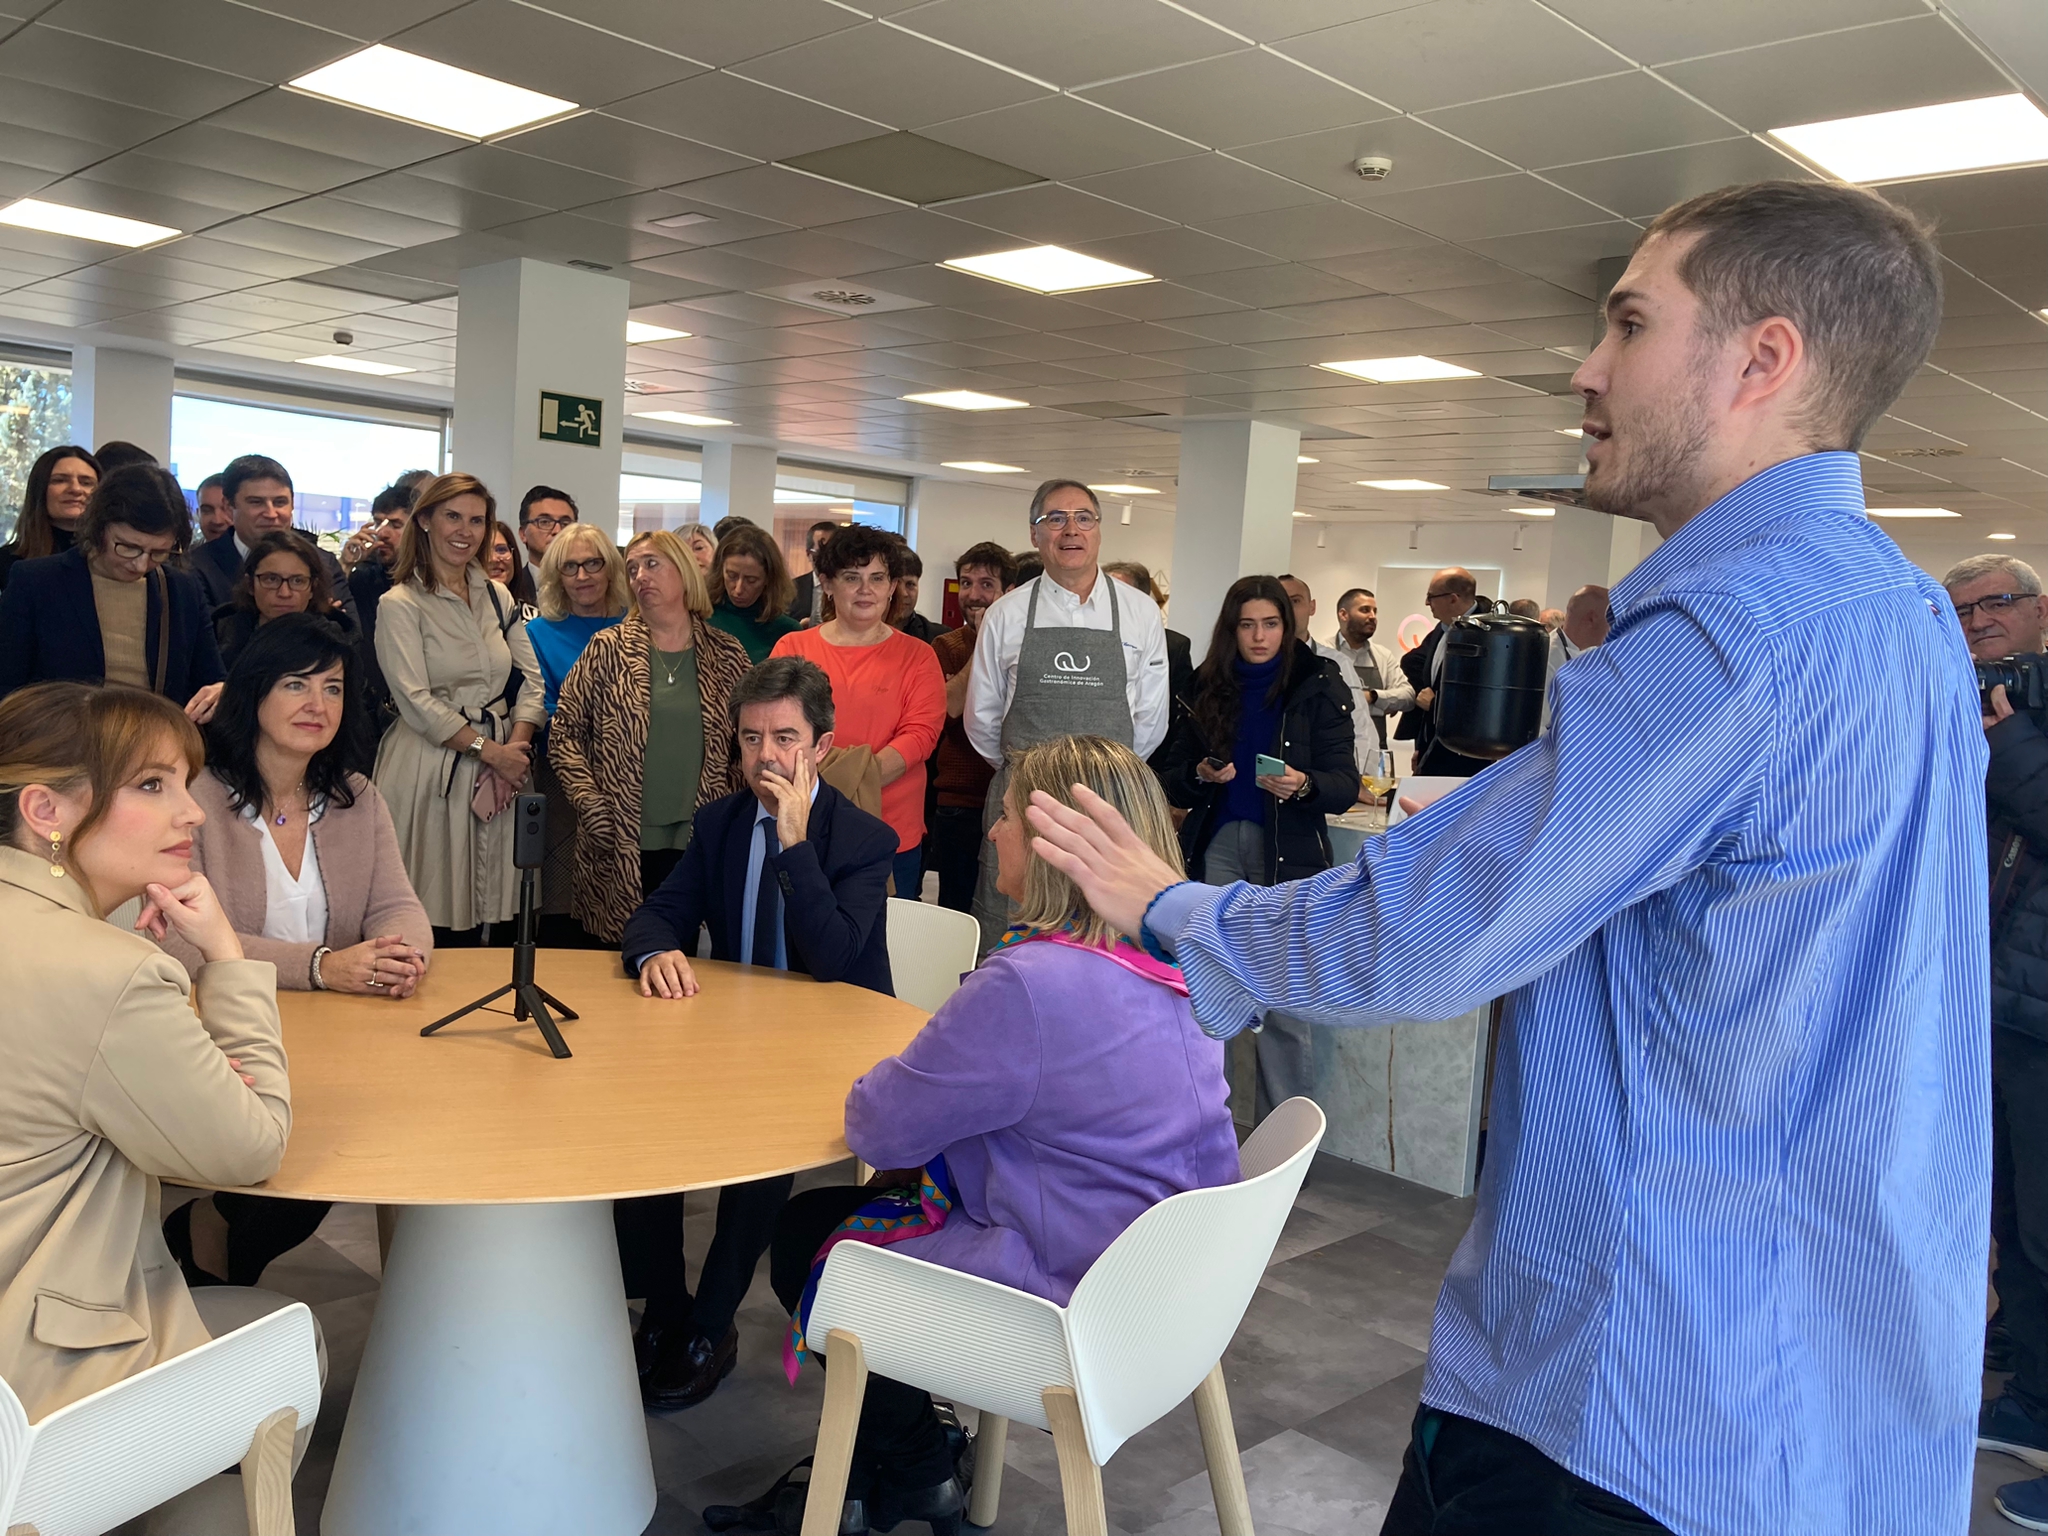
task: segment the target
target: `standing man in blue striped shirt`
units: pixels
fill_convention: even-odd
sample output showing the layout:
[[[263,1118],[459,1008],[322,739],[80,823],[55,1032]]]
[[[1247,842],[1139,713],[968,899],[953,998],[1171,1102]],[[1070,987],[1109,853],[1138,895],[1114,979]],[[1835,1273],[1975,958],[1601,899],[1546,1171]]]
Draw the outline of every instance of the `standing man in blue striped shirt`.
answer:
[[[1355,865],[1271,889],[1180,884],[1106,808],[1031,807],[1038,854],[1074,877],[1097,912],[1182,966],[1203,1026],[1229,1036],[1272,1007],[1347,1026],[1453,1016],[1505,993],[1485,1168],[1473,1220],[1439,1296],[1428,1372],[1387,1536],[1571,1536],[1666,1529],[1687,1536],[1923,1536],[1967,1527],[1983,1326],[1989,1171],[1985,748],[1973,677],[1946,595],[1867,520],[1854,449],[1924,360],[1940,324],[1939,258],[1912,216],[1855,187],[1770,182],[1691,199],[1654,221],[1606,303],[1606,336],[1578,372],[1593,504],[1655,523],[1667,541],[1612,591],[1608,641],[1559,671],[1547,733],[1364,849]]]

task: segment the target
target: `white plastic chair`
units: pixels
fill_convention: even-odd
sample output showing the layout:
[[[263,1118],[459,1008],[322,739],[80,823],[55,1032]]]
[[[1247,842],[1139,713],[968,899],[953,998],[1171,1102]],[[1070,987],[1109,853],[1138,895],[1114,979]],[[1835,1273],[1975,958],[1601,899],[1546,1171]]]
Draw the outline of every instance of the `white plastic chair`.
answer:
[[[312,1313],[296,1303],[56,1410],[31,1427],[14,1391],[0,1381],[0,1530],[11,1536],[98,1536],[240,1462],[250,1536],[293,1536],[291,1478],[295,1430],[314,1420],[322,1393]]]
[[[957,989],[963,974],[974,969],[979,958],[980,928],[972,915],[915,900],[889,898],[886,916],[888,950],[895,995],[928,1013],[935,1012]]]
[[[1219,1362],[1259,1283],[1327,1123],[1316,1103],[1300,1097],[1279,1105],[1240,1150],[1242,1182],[1175,1195],[1140,1215],[1094,1263],[1064,1309],[1036,1296],[878,1246],[838,1243],[828,1258],[806,1332],[811,1346],[831,1357],[801,1536],[835,1536],[868,1371],[872,1370],[982,1412],[969,1522],[987,1527],[996,1517],[1009,1419],[1050,1430],[1055,1438],[1070,1536],[1105,1536],[1107,1525],[1100,1470],[1126,1441],[1192,1394],[1223,1536],[1252,1536],[1250,1510]]]

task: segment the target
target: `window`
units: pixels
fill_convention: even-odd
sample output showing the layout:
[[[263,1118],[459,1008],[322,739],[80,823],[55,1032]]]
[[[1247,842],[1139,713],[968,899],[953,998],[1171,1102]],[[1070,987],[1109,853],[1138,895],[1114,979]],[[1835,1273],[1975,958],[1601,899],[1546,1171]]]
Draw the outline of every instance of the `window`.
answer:
[[[392,420],[375,420],[180,394],[173,399],[170,469],[195,502],[197,485],[242,454],[258,453],[280,461],[291,474],[295,492],[295,522],[301,528],[338,536],[367,521],[374,495],[408,469],[438,470],[443,463],[442,432],[435,426]]]
[[[797,575],[809,569],[805,548],[807,531],[814,522],[858,523],[900,533],[905,530],[908,481],[836,467],[778,461],[772,531]],[[702,459],[697,450],[635,441],[623,453],[617,538],[623,545],[637,533],[662,528],[676,528],[701,521]]]
[[[70,373],[68,369],[0,362],[0,543],[11,538],[24,500],[29,471],[42,452],[69,440],[71,415]]]

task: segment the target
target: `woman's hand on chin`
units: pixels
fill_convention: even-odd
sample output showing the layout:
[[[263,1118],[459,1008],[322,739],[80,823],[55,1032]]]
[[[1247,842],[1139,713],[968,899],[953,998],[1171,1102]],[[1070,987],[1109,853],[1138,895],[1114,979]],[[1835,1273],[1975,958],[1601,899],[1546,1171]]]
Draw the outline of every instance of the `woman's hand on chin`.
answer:
[[[199,950],[204,962],[245,959],[242,945],[205,877],[196,873],[174,887],[152,882],[145,889],[145,901],[136,923],[137,930],[160,940],[173,930]]]

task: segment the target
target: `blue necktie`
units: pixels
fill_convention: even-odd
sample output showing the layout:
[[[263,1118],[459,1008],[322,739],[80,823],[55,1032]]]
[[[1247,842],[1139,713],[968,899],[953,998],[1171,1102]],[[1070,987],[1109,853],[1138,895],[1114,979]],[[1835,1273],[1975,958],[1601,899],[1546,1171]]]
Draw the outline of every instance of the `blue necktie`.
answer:
[[[751,945],[752,964],[774,968],[778,949],[780,891],[773,860],[780,847],[775,824],[771,819],[760,822],[763,841],[763,857],[756,897],[755,929]]]

